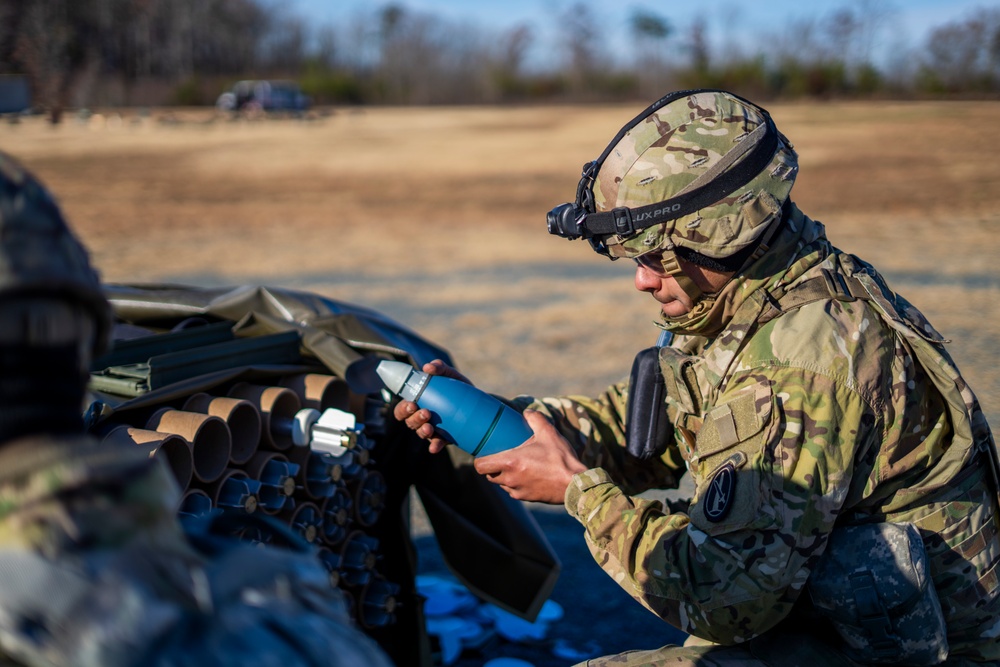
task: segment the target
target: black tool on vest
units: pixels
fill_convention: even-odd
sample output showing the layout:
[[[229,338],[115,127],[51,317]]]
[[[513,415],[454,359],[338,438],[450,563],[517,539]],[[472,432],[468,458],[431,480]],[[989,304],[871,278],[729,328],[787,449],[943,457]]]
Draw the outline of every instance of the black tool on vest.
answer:
[[[670,427],[666,412],[666,388],[659,361],[659,350],[670,342],[672,335],[668,332],[663,332],[655,346],[640,351],[635,357],[630,376],[626,421],[626,449],[629,454],[641,460],[648,460],[662,455],[668,443]]]

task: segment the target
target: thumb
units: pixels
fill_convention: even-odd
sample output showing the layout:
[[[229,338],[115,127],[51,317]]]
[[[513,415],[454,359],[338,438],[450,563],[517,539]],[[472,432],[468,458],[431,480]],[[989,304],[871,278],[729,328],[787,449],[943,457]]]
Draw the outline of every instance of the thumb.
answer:
[[[543,414],[535,410],[525,409],[522,414],[529,426],[535,434],[537,434],[542,431],[554,428],[548,418]]]

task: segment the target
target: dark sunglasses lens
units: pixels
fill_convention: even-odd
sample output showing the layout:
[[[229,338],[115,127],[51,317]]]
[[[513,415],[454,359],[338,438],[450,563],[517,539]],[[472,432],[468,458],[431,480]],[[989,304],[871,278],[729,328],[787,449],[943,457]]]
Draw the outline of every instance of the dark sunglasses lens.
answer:
[[[663,273],[662,255],[659,253],[648,253],[634,258],[637,265],[657,273]]]

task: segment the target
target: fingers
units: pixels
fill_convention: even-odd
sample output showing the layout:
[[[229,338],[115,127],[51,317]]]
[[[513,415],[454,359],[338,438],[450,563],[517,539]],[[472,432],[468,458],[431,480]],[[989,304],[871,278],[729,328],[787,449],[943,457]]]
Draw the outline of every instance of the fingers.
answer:
[[[440,359],[436,359],[423,365],[421,370],[429,375],[437,375],[458,380],[468,384],[473,384],[468,378]]]
[[[396,419],[405,423],[412,429],[416,430],[421,426],[430,420],[430,413],[426,410],[421,410],[414,402],[408,401],[401,401],[393,408],[393,414]]]
[[[431,414],[428,410],[419,408],[415,403],[408,401],[401,401],[393,408],[393,414],[396,419],[403,422],[420,437],[426,439],[430,439],[435,433],[434,426],[430,424]]]
[[[393,415],[397,420],[402,422],[419,437],[428,441],[428,448],[431,453],[437,453],[445,449],[448,442],[438,436],[434,426],[430,423],[432,416],[429,410],[421,409],[415,402],[400,400],[393,409]],[[436,375],[456,379],[469,384],[472,384],[466,377],[440,359],[436,359],[423,365],[421,370],[429,375]]]
[[[475,470],[480,474],[492,477],[497,475],[504,471],[509,465],[509,456],[506,456],[505,451],[492,455],[476,458],[473,462]]]
[[[444,375],[450,367],[440,359],[434,359],[434,360],[423,365],[421,370],[426,373],[432,375]]]
[[[513,499],[559,504],[564,501],[565,493],[574,475],[586,470],[586,466],[580,461],[569,442],[561,435],[542,413],[526,410],[523,415],[535,434],[525,442],[517,447],[490,456],[480,457],[474,461],[475,470],[506,491]]]
[[[416,412],[418,408],[415,403],[408,401],[399,401],[393,409],[393,415],[397,421],[405,421]]]

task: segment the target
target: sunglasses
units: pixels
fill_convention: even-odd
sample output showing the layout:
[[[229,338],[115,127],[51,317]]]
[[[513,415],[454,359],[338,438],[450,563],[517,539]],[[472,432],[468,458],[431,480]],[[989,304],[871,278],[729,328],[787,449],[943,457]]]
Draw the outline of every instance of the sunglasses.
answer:
[[[659,251],[652,251],[654,252],[645,253],[634,258],[635,263],[640,266],[661,276],[667,275],[663,265],[663,252]]]

